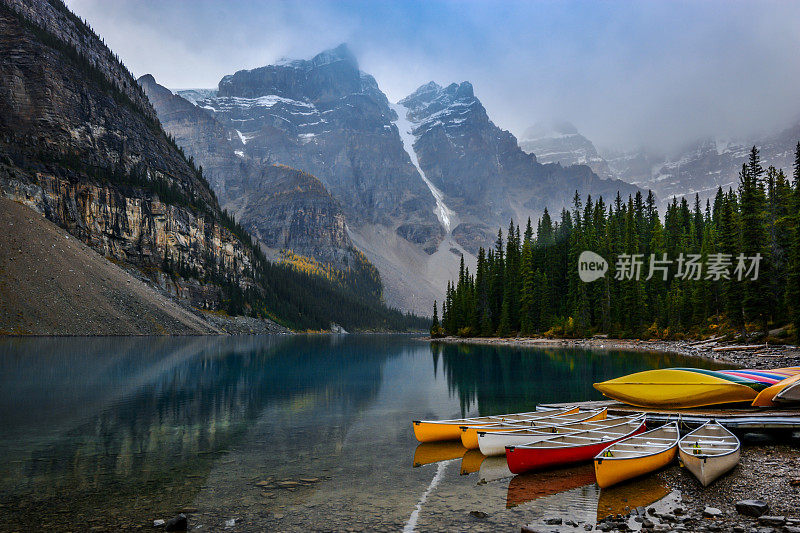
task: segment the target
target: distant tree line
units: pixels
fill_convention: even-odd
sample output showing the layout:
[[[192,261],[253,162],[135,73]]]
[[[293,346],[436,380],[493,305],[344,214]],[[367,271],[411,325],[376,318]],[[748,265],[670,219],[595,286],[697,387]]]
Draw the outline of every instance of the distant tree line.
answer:
[[[621,337],[652,338],[677,338],[711,333],[760,335],[786,324],[780,336],[800,333],[800,142],[795,156],[793,184],[780,169],[762,167],[758,149],[754,146],[740,172],[738,190],[719,190],[703,207],[697,194],[691,208],[686,199],[673,199],[661,220],[652,191],[644,199],[641,192],[624,200],[618,195],[610,206],[601,198],[582,201],[576,191],[572,210],[563,210],[555,223],[546,209],[534,230],[529,219],[523,232],[511,221],[505,240],[500,230],[493,250],[479,249],[476,271],[472,274],[462,261],[458,279],[448,283],[440,320],[436,302],[431,329],[433,335],[492,336],[530,335],[585,336],[601,333]],[[593,251],[608,261],[609,273],[593,282],[580,281],[577,261],[583,250]],[[631,259],[640,261],[641,275],[629,277],[610,272],[621,264],[630,275]]]

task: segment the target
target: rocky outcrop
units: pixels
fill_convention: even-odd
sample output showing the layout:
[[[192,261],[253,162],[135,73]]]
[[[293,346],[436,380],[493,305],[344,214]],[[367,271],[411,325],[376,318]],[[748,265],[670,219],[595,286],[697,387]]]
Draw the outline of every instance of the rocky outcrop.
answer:
[[[218,195],[221,203],[264,247],[277,251],[285,249],[313,258],[339,269],[348,269],[353,263],[357,253],[346,231],[345,215],[340,205],[315,176],[283,165],[274,165],[244,152],[245,145],[234,130],[224,125],[209,111],[195,105],[158,84],[151,75],[145,75],[138,80],[155,107],[164,127],[197,163],[201,165]]]
[[[265,246],[278,250],[287,249],[322,261],[341,269],[350,267],[355,250],[347,233],[344,213],[338,203],[330,195],[318,179],[307,173],[281,165],[263,166],[258,172],[248,173],[241,182],[229,186],[229,207],[243,226],[247,227]]]
[[[224,225],[226,221],[207,182],[162,131],[151,107],[138,91],[119,81],[120,77],[133,81],[94,35],[60,4],[37,0],[21,6],[15,2],[0,6],[0,193],[36,209],[105,256],[151,271],[173,261],[197,278],[234,278],[243,288],[253,284],[254,255],[252,249]],[[215,308],[219,303],[219,290],[212,284],[197,283],[187,296],[193,305]],[[43,21],[45,28],[36,26],[35,21]]]
[[[99,73],[131,102],[148,119],[155,120],[156,116],[146,97],[128,70],[119,59],[101,40],[86,23],[73,13],[59,0],[1,0],[4,4],[50,34],[58,40],[75,50],[76,54],[88,61]]]
[[[621,177],[643,188],[652,189],[664,203],[676,198],[686,197],[692,199],[697,193],[703,202],[715,196],[718,187],[736,189],[739,184],[739,173],[743,164],[747,161],[751,147],[755,144],[760,150],[762,164],[765,168],[771,165],[783,169],[788,176],[793,171],[795,147],[800,138],[800,122],[781,131],[749,142],[706,139],[693,144],[669,156],[652,156],[642,151],[618,154],[616,158],[609,160],[613,170]],[[649,163],[645,165],[630,165],[643,159]]]

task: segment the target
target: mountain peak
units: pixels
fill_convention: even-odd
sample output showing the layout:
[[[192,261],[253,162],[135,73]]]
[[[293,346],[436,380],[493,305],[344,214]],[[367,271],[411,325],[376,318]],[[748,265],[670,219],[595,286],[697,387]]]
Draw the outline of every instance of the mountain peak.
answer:
[[[311,59],[311,63],[315,66],[320,66],[340,61],[345,61],[352,64],[358,70],[358,63],[354,55],[346,43],[342,43],[334,48],[326,50],[318,54]]]
[[[472,84],[467,81],[465,81],[459,84],[453,83],[447,87],[446,92],[453,94],[457,98],[474,98],[474,92]]]

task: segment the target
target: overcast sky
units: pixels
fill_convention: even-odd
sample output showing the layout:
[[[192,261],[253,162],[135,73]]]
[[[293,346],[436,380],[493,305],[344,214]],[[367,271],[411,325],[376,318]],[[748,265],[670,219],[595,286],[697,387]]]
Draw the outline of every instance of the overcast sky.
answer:
[[[311,0],[273,1],[67,0],[67,4],[96,30],[137,76],[152,72],[158,82],[171,88],[215,87],[223,75],[268,64],[282,57],[308,58],[322,50],[346,41],[359,59],[361,69],[373,75],[392,102],[400,99],[431,79],[441,84],[469,80],[494,122],[518,135],[530,124],[557,119],[569,120],[598,146],[631,148],[643,145],[668,150],[700,137],[756,139],[758,135],[781,128],[800,117],[800,2],[670,1],[591,2],[531,1],[333,1]]]

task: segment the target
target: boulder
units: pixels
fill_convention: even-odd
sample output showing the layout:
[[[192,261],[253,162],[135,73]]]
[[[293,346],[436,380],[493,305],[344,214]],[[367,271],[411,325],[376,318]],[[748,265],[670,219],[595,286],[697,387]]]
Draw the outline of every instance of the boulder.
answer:
[[[746,516],[759,517],[769,512],[769,505],[765,502],[761,500],[743,500],[736,502],[735,506],[738,513]]]
[[[165,525],[165,531],[188,531],[188,520],[185,514],[181,513],[167,521]]]

